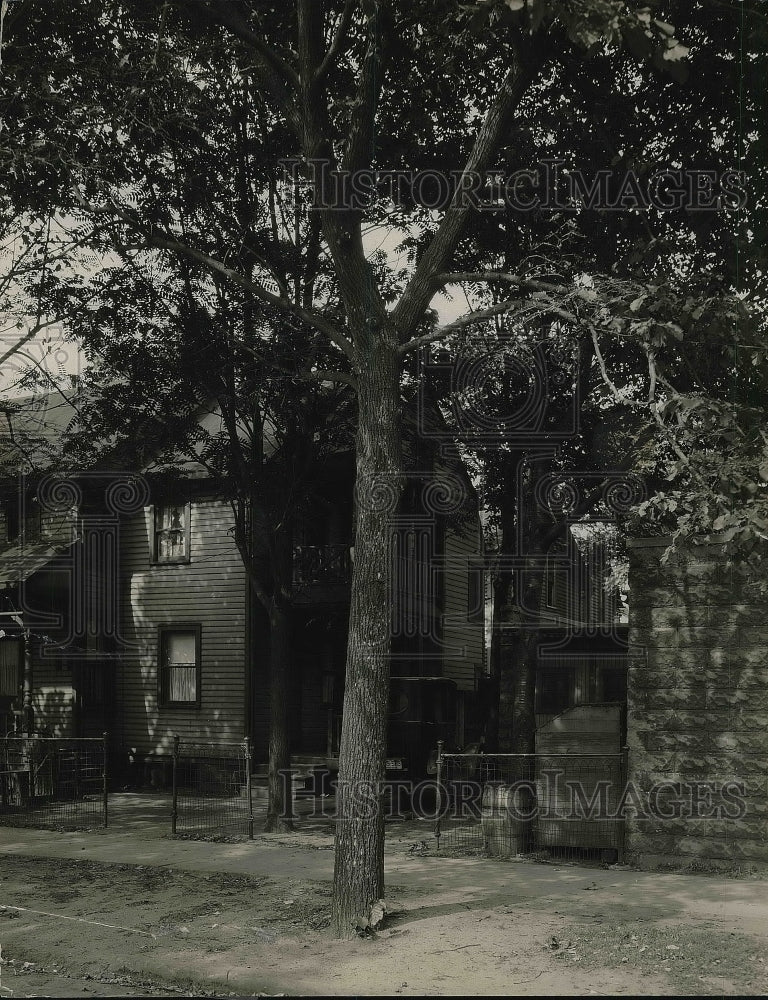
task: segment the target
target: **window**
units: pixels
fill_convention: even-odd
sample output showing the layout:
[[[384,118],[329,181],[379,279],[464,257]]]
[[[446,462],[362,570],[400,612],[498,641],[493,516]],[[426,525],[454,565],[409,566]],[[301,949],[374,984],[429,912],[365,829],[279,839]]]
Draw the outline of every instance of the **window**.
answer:
[[[189,706],[200,706],[200,695],[201,631],[199,625],[163,626],[159,631],[159,700],[162,707]]]
[[[152,562],[165,564],[190,562],[190,504],[169,504],[155,506],[154,513]]]

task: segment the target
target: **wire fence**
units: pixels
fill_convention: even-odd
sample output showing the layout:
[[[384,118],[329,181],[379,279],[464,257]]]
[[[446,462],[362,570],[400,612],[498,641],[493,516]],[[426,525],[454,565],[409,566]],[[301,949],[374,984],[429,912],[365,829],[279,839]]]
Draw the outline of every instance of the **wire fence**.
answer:
[[[626,783],[626,754],[441,754],[438,760],[438,784],[440,800],[435,831],[439,850],[477,852],[502,858],[542,851],[553,856],[583,859],[622,860],[624,845],[624,798]]]
[[[253,838],[253,814],[251,776],[251,751],[248,739],[240,743],[206,743],[182,741],[174,736],[172,779],[172,835],[212,837],[228,837],[247,836]]]
[[[107,765],[107,734],[102,739],[56,738],[34,736],[13,736],[0,738],[0,825],[69,829],[106,827],[108,820]]]

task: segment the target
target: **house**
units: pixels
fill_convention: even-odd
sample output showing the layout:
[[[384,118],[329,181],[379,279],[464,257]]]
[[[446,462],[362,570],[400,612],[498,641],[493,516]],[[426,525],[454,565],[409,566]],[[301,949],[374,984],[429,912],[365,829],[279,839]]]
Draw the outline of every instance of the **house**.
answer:
[[[237,742],[249,735],[255,763],[266,762],[269,724],[269,628],[233,537],[234,511],[203,471],[191,462],[172,481],[146,473],[90,471],[59,481],[59,493],[71,492],[53,513],[66,520],[66,536],[18,573],[12,566],[16,548],[31,554],[32,528],[24,527],[20,540],[6,531],[0,566],[6,565],[4,596],[28,633],[31,661],[24,677],[8,675],[7,687],[34,706],[34,729],[81,736],[109,730],[114,754],[139,782],[171,750],[174,734],[186,741]],[[478,617],[478,577],[470,563],[480,550],[480,526],[474,494],[456,459],[423,451],[414,458],[401,505],[394,518],[392,576],[394,603],[392,664],[394,714],[419,732],[461,743],[474,735],[480,724],[476,692],[484,667],[484,629]],[[295,525],[292,580],[291,752],[297,766],[334,766],[338,752],[353,548],[353,456],[342,451],[329,455],[314,489],[315,504]],[[36,607],[53,614],[53,605],[61,606],[45,632],[33,620]],[[448,479],[458,487],[456,503],[434,498]],[[19,637],[2,639],[5,662]],[[6,490],[6,511],[19,500]],[[218,416],[209,410],[200,418],[215,424]],[[53,484],[40,472],[34,482]],[[36,500],[31,491],[25,509]]]
[[[88,719],[93,725],[107,721],[103,715],[97,719],[95,694],[102,672],[93,673],[86,651],[88,629],[81,617],[86,607],[72,584],[73,568],[82,561],[82,548],[77,542],[77,506],[68,490],[58,491],[44,472],[56,450],[56,442],[74,417],[72,405],[58,397],[39,396],[5,402],[2,411],[5,432],[0,439],[0,733],[39,731],[81,732],[80,720]],[[99,699],[99,708],[106,708],[106,697]]]
[[[536,698],[537,727],[542,727],[555,716],[577,705],[626,702],[628,607],[626,564],[619,554],[618,533],[615,525],[603,520],[590,520],[571,526],[563,541],[551,549],[546,558],[540,643]]]
[[[586,706],[611,705],[617,708],[611,715],[610,733],[602,737],[595,734],[594,752],[618,752],[626,740],[626,718],[628,639],[628,595],[626,579],[626,560],[620,555],[618,531],[611,522],[599,519],[585,520],[569,525],[566,531],[542,559],[542,582],[539,613],[535,621],[537,652],[535,706],[537,734],[536,751],[558,748],[563,752],[589,749],[589,727],[579,723]],[[523,625],[513,588],[510,605],[501,624],[502,670],[508,669],[518,652],[521,630],[535,626]],[[501,719],[501,734],[509,730],[510,720]],[[572,739],[566,735],[571,728],[574,734]]]

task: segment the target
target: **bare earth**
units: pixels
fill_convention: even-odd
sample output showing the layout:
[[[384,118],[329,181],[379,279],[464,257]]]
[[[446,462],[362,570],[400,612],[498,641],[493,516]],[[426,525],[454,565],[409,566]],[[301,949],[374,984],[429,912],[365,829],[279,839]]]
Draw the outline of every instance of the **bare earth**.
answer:
[[[325,829],[307,830],[288,836],[258,836],[254,842],[216,843],[169,839],[161,826],[125,824],[108,831],[70,834],[0,828],[0,993],[4,996],[106,996],[313,994],[455,995],[760,994],[768,993],[768,894],[763,880],[641,873],[627,869],[435,856],[428,829],[414,824],[390,827],[387,853],[388,917],[383,929],[373,936],[340,943],[327,935],[333,839]]]

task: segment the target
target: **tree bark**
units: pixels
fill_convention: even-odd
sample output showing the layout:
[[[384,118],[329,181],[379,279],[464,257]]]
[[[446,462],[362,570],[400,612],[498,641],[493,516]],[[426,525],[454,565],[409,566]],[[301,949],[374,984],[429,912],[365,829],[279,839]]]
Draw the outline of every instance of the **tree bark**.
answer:
[[[503,645],[504,625],[504,618],[508,610],[510,587],[510,574],[501,570],[493,585],[493,599],[490,668],[487,701],[483,706],[486,720],[484,745],[486,753],[495,753],[499,752],[500,726],[500,684],[503,666],[504,649]]]
[[[485,749],[488,753],[499,752],[505,742],[504,728],[508,728],[508,720],[501,717],[509,715],[507,694],[504,683],[509,674],[505,660],[507,651],[504,638],[509,629],[510,602],[513,598],[513,571],[505,561],[515,554],[517,501],[517,474],[521,457],[519,452],[511,451],[504,454],[501,471],[502,479],[502,490],[500,516],[501,539],[499,568],[493,583],[493,610],[491,644],[489,704],[485,706],[487,714]]]
[[[523,755],[514,766],[512,780],[523,782],[517,795],[517,804],[523,819],[517,823],[518,850],[524,853],[531,850],[535,801],[535,743],[536,731],[535,700],[542,590],[544,582],[542,559],[544,553],[541,518],[534,498],[535,485],[549,466],[551,455],[534,455],[526,471],[518,465],[515,469],[517,530],[518,540],[524,540],[525,551],[521,569],[515,573],[514,611],[515,615],[515,636],[509,662],[502,665],[501,680],[500,712],[508,717],[503,749],[507,752]],[[512,479],[508,476],[505,491],[509,501]]]
[[[353,937],[356,925],[365,924],[372,904],[383,896],[384,817],[383,804],[391,635],[390,604],[390,556],[392,521],[401,493],[401,444],[397,345],[393,331],[372,321],[371,328],[360,336],[362,361],[358,371],[359,401],[354,558],[340,754],[332,918],[332,930],[337,937]]]
[[[522,626],[518,633],[512,667],[511,685],[512,705],[512,716],[511,753],[533,754],[535,750],[535,702],[536,670],[539,642],[538,613],[532,609],[524,614]],[[535,581],[529,580],[528,599],[538,603],[538,576]]]
[[[273,602],[269,615],[270,625],[270,718],[268,770],[268,794],[267,815],[264,829],[268,833],[293,829],[293,818],[290,769],[289,683],[291,651],[291,622],[289,610],[277,602]]]

